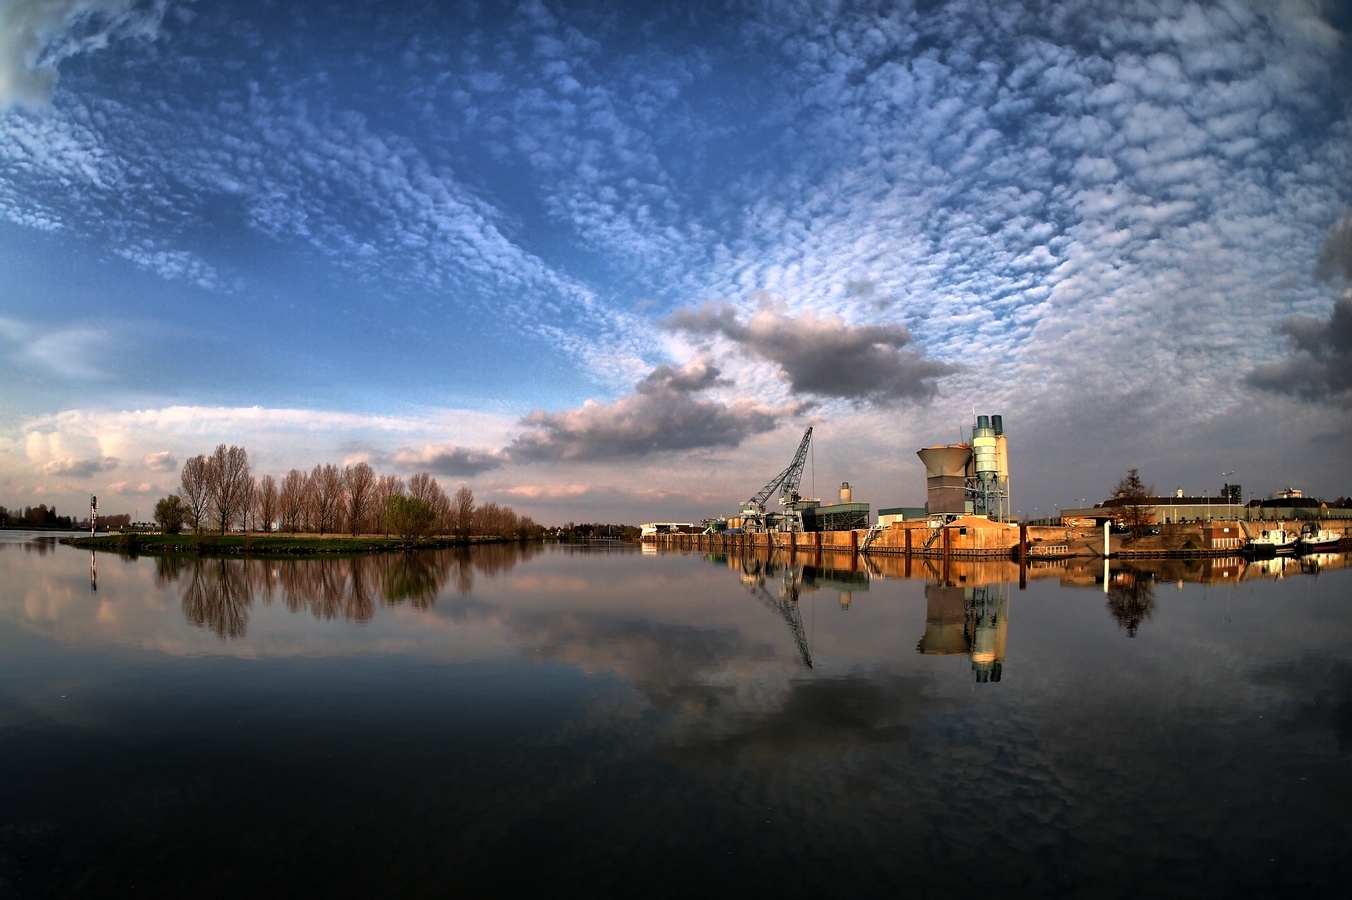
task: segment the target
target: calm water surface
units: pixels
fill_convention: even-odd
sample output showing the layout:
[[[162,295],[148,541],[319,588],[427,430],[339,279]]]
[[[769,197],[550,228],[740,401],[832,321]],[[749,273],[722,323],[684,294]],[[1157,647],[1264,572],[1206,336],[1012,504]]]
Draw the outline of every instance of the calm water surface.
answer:
[[[72,550],[40,535],[0,532],[0,897],[502,895],[686,896],[710,892],[789,896],[1343,896],[1352,875],[1352,564],[1343,555],[1246,568],[1239,560],[1127,570],[1089,564],[1020,572],[1009,564],[937,566],[891,559],[851,566],[849,557],[745,558],[613,549],[497,547],[405,557],[284,561],[127,559]]]

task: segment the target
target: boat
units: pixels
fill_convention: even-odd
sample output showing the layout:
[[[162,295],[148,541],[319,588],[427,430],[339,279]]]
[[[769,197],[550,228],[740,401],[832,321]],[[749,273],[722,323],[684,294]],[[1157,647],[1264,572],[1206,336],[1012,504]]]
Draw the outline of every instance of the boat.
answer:
[[[1336,549],[1341,538],[1340,534],[1329,529],[1321,527],[1319,522],[1307,522],[1302,527],[1298,540],[1298,548],[1300,553],[1309,553],[1332,550]]]
[[[1266,558],[1282,555],[1291,555],[1296,552],[1299,536],[1297,532],[1287,529],[1281,522],[1278,528],[1261,530],[1260,535],[1248,537],[1244,549],[1245,554],[1254,558]]]

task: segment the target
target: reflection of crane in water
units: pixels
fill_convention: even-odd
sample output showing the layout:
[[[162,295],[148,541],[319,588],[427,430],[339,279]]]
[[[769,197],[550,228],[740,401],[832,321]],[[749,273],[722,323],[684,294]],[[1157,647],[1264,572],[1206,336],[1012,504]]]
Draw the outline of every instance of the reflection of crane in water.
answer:
[[[801,583],[792,567],[784,566],[784,581],[778,598],[774,597],[766,587],[767,575],[774,575],[773,568],[767,561],[745,557],[742,561],[742,582],[757,599],[785,620],[789,627],[804,664],[809,668],[813,667],[810,650],[803,626],[798,604],[801,587]]]

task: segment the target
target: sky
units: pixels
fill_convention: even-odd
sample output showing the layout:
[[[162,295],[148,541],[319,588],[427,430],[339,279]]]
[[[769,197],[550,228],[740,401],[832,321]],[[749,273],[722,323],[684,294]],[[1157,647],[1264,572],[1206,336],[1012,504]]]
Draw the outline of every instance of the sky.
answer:
[[[1213,493],[1238,482],[1249,500],[1289,486],[1332,499],[1352,488],[1352,8],[1337,2],[726,2],[318,3],[307,0],[0,0],[0,506],[47,505],[78,515],[96,492],[102,512],[149,516],[155,500],[176,489],[183,460],[226,442],[247,448],[255,475],[367,461],[383,475],[425,472],[545,522],[689,520],[730,513],[788,464],[806,427],[815,428],[803,493],[831,501],[844,480],[874,509],[925,502],[919,448],[969,438],[974,414],[1002,414],[1009,442],[1011,508],[1028,518],[1103,499],[1130,467],[1159,492]]]

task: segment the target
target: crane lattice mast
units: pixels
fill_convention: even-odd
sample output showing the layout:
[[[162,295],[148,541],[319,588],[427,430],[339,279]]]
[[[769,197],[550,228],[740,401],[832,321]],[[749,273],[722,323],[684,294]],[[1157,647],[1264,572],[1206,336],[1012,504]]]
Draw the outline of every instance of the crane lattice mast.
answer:
[[[808,426],[791,463],[757,493],[744,503],[742,511],[744,518],[762,520],[765,514],[765,503],[777,489],[780,493],[780,503],[792,511],[800,498],[798,490],[808,453],[813,429]]]

